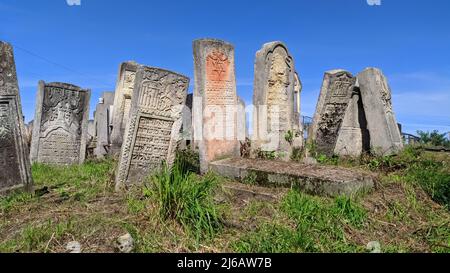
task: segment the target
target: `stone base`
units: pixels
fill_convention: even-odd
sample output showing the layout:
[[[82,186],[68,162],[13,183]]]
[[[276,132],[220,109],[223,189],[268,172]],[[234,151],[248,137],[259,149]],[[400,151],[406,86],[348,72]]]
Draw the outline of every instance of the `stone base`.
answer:
[[[214,172],[228,178],[236,179],[242,182],[252,183],[263,186],[274,187],[296,188],[308,194],[333,197],[343,195],[349,196],[365,190],[369,190],[374,187],[375,175],[370,173],[338,167],[311,165],[290,162],[272,161],[249,159],[236,158],[234,159],[227,159],[210,163],[210,169]]]

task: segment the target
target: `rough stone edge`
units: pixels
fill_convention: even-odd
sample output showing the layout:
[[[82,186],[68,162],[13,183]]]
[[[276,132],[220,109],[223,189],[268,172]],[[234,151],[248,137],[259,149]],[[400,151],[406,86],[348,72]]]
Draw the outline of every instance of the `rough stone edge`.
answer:
[[[229,159],[217,161],[210,163],[210,170],[224,177],[232,179],[236,179],[240,181],[244,181],[246,177],[253,173],[263,173],[268,178],[262,183],[258,183],[258,185],[273,187],[296,188],[304,192],[309,194],[328,197],[347,196],[351,196],[367,190],[370,190],[374,188],[375,184],[374,178],[369,176],[362,180],[358,179],[346,182],[328,182],[319,178],[300,176],[290,174],[271,172],[267,172],[251,168],[247,169],[243,167],[231,166],[226,164]]]

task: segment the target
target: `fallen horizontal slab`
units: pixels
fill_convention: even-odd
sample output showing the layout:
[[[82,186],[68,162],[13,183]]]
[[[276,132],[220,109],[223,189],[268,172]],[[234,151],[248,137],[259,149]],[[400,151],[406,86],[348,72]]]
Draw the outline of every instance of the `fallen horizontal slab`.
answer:
[[[308,194],[333,197],[343,195],[349,196],[359,192],[369,190],[374,187],[376,176],[371,173],[358,170],[332,166],[308,165],[291,162],[272,161],[252,159],[234,158],[217,161],[210,164],[211,171],[228,178],[235,179],[244,183],[270,187],[277,187],[296,188]]]

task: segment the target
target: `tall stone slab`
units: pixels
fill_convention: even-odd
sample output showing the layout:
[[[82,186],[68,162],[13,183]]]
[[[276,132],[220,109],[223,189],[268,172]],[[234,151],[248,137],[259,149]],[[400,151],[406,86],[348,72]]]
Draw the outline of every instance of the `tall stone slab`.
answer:
[[[36,105],[33,133],[30,158],[33,163],[35,162],[56,165],[63,165],[80,164],[84,162],[86,157],[86,145],[88,131],[89,113],[89,104],[91,92],[88,88],[86,90],[74,85],[65,83],[46,83],[40,80],[39,84]]]
[[[367,122],[359,88],[357,86],[353,92],[340,129],[335,147],[334,154],[341,156],[357,157],[366,152],[370,152],[370,137],[367,128]]]
[[[264,44],[261,50],[256,53],[254,86],[254,112],[252,149],[257,151],[272,152],[277,152],[280,158],[288,160],[294,147],[294,142],[298,146],[303,146],[302,131],[300,123],[300,102],[301,82],[295,70],[294,60],[284,43],[276,41]]]
[[[134,92],[130,112],[129,121],[126,128],[120,157],[118,172],[116,178],[116,189],[119,190],[131,184],[142,182],[142,180],[152,172],[159,169],[164,161],[170,165],[174,162],[177,145],[181,139],[182,115],[182,110],[185,105],[189,83],[189,78],[163,69],[140,66],[137,71]]]
[[[240,152],[240,146],[237,129],[237,117],[238,99],[236,89],[235,67],[234,54],[234,47],[229,43],[220,40],[210,39],[201,39],[193,42],[195,75],[193,124],[195,145],[199,147],[201,167],[202,173],[207,172],[209,163],[216,160],[231,157],[239,156]]]
[[[383,74],[382,71],[376,68],[367,68],[357,76],[360,89],[367,122],[367,126],[370,136],[370,144],[372,152],[381,155],[387,155],[395,153],[403,149],[403,144],[400,130],[397,123],[392,104],[391,91],[386,78]]]
[[[28,191],[32,191],[33,183],[30,166],[28,148],[25,140],[26,130],[24,125],[17,77],[15,63],[12,46],[10,44],[0,41],[0,195],[16,189],[23,189]]]
[[[182,149],[195,148],[191,145],[192,143],[193,132],[192,125],[192,116],[193,98],[193,94],[188,94],[187,97],[185,106],[183,108],[182,117],[183,115],[182,136],[182,140],[179,148]]]
[[[104,158],[109,152],[110,148],[111,123],[110,119],[112,115],[112,107],[114,103],[114,92],[104,92],[99,100],[99,102],[96,107],[94,123],[95,125],[95,135],[97,140],[96,147],[94,151],[95,156],[100,159]]]
[[[126,127],[128,120],[135,83],[136,73],[139,65],[136,62],[130,61],[129,62],[125,62],[120,65],[118,78],[115,90],[115,95],[113,108],[115,109],[112,119],[111,146],[110,155],[119,155],[120,153],[124,135]]]
[[[325,73],[325,74],[315,114],[313,119],[313,123],[310,129],[311,134],[309,137],[309,141],[315,144],[317,152],[330,156],[334,155],[340,131],[354,91],[356,82],[356,78],[349,72],[342,70],[333,70]]]

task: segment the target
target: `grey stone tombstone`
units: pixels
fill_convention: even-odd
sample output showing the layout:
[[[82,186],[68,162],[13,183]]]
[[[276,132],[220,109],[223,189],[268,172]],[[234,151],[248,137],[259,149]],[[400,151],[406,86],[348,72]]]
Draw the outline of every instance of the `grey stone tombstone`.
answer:
[[[0,41],[0,195],[19,189],[23,189],[27,191],[32,191],[33,183],[29,159],[29,151],[25,141],[26,129],[23,121],[23,117],[14,57],[12,46],[10,44]]]
[[[33,125],[34,121],[31,121],[27,124],[25,124],[26,134],[26,138],[25,136],[26,142],[26,144],[29,151],[31,147],[32,135],[33,129]]]
[[[115,93],[114,104],[113,106],[114,110],[112,120],[111,145],[110,154],[115,156],[119,155],[123,141],[124,134],[128,120],[135,83],[136,73],[139,65],[133,61],[128,61],[130,62],[125,62],[120,65],[118,79],[116,84]]]
[[[370,137],[367,128],[367,122],[364,109],[362,104],[362,100],[359,88],[357,86],[354,90],[343,120],[336,143],[334,154],[341,156],[359,157],[364,152],[370,152]]]
[[[349,72],[342,70],[333,70],[325,73],[323,82],[316,110],[310,130],[309,141],[315,144],[318,153],[324,154],[331,157],[335,151],[340,131],[354,91],[356,82],[356,78]]]
[[[203,173],[208,171],[210,162],[220,159],[231,157],[239,156],[240,152],[240,146],[238,136],[238,121],[237,117],[238,99],[236,89],[234,45],[224,41],[213,39],[201,39],[193,42],[194,60],[195,80],[193,109],[193,124],[195,145],[199,147],[201,171]]]
[[[92,141],[96,135],[95,128],[95,120],[90,120],[88,121],[88,125],[87,142],[88,142]],[[94,118],[95,116],[95,111],[94,113]]]
[[[46,83],[40,80],[37,95],[33,133],[31,148],[31,161],[41,163],[56,165],[63,165],[80,164],[84,162],[86,158],[86,146],[89,117],[89,107],[91,92],[89,89],[86,90],[74,85],[65,83]]]
[[[182,116],[182,110],[186,101],[187,91],[189,84],[189,78],[163,69],[140,66],[136,75],[135,86],[129,116],[129,121],[126,128],[119,163],[118,172],[116,178],[116,189],[119,190],[131,184],[142,182],[143,179],[151,173],[159,169],[164,162],[170,166],[175,160],[177,146],[181,138]]]
[[[242,144],[248,137],[248,128],[247,123],[246,108],[246,104],[244,100],[240,97],[238,95],[238,99],[237,120],[237,129],[238,139]]]
[[[300,121],[300,94],[302,86],[299,77],[295,70],[294,60],[284,43],[276,41],[264,44],[262,48],[256,54],[253,105],[254,103],[252,148],[254,151],[272,152],[276,152],[281,159],[288,160],[294,148],[300,148],[303,144],[303,139]]]
[[[192,114],[193,98],[193,94],[189,94],[187,95],[186,104],[184,108],[183,106],[183,115],[182,136],[182,140],[180,144],[180,149],[186,149],[190,148],[193,149],[192,145],[192,136],[193,132],[192,127]]]
[[[94,151],[95,156],[100,159],[104,158],[108,154],[110,147],[110,127],[111,107],[114,102],[114,92],[104,92],[97,105],[95,113],[95,128],[97,140],[96,147]]]
[[[402,137],[397,123],[392,104],[391,91],[386,78],[383,74],[382,71],[376,68],[367,68],[357,76],[360,89],[367,122],[367,126],[370,136],[370,146],[373,153],[380,155],[388,155],[399,152],[403,147]]]

